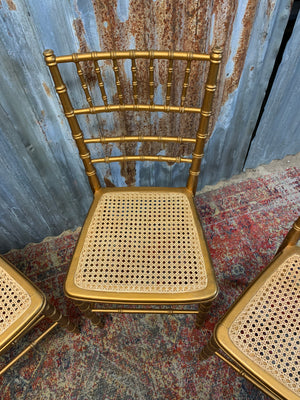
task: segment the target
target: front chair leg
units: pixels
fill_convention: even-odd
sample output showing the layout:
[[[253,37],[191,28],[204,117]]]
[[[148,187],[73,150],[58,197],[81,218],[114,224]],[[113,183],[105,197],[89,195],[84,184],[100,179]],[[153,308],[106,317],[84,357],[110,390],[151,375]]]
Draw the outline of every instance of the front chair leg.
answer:
[[[219,348],[215,341],[213,337],[212,336],[208,343],[202,350],[200,353],[199,358],[200,362],[201,361],[205,360],[214,354]]]
[[[103,328],[105,324],[104,318],[105,317],[101,315],[101,316],[97,313],[91,311],[93,304],[94,303],[76,301],[75,302],[76,305],[82,313],[89,319],[90,319],[93,324],[101,328]]]
[[[79,333],[79,329],[74,323],[70,321],[69,317],[62,315],[60,311],[55,308],[55,306],[47,301],[44,310],[44,315],[52,321],[57,323],[68,330],[68,331],[76,333]]]
[[[196,328],[200,328],[203,324],[208,314],[212,303],[211,302],[209,303],[199,304],[198,307],[198,313],[196,319]]]

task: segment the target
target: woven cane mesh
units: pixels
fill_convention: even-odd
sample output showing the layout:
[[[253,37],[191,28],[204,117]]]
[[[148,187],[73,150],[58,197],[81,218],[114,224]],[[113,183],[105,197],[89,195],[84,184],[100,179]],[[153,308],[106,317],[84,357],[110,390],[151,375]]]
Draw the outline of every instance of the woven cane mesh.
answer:
[[[251,301],[239,315],[231,326],[229,333],[231,339],[236,346],[245,354],[262,368],[271,374],[284,385],[297,394],[300,395],[300,272],[300,255],[293,255],[285,261],[267,281],[263,285]]]
[[[109,193],[104,194],[99,202],[88,230],[75,275],[75,283],[78,287],[93,290],[118,292],[163,293],[175,293],[200,290],[207,286],[207,278],[199,240],[195,223],[187,197],[182,193],[130,191],[129,192]]]
[[[29,295],[2,267],[0,267],[0,335],[11,326],[29,307],[31,303],[31,299]]]

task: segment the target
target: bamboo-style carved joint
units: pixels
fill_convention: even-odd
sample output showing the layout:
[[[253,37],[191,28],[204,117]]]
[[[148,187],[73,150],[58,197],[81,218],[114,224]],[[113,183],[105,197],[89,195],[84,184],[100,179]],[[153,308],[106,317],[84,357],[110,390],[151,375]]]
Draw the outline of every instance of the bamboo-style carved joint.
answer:
[[[210,117],[212,114],[212,112],[210,111],[206,111],[202,110],[201,112],[202,116],[206,117]]]
[[[193,153],[193,158],[198,159],[202,159],[203,158],[203,154],[199,154]]]
[[[298,226],[297,223],[298,222],[295,222],[293,227],[295,230],[300,232],[300,222]]]
[[[67,119],[72,118],[75,116],[74,110],[70,110],[72,111],[66,112],[65,113],[66,118],[69,118]]]
[[[61,94],[66,92],[66,86],[64,85],[60,85],[62,86],[56,86],[55,88],[58,94]]]
[[[190,175],[197,177],[199,176],[200,172],[201,171],[190,171]]]
[[[90,176],[95,176],[96,174],[96,172],[94,168],[92,171],[86,171],[86,175],[92,177]]]
[[[89,159],[90,157],[90,153],[88,152],[89,153],[81,154],[80,153],[80,158],[83,159]]]
[[[205,140],[206,139],[206,135],[201,133],[198,133],[196,137],[198,138],[196,139]]]
[[[216,89],[216,85],[206,85],[206,90],[212,92],[214,92]]]
[[[74,140],[78,140],[83,139],[83,135],[82,132],[80,132],[72,134],[72,136]]]

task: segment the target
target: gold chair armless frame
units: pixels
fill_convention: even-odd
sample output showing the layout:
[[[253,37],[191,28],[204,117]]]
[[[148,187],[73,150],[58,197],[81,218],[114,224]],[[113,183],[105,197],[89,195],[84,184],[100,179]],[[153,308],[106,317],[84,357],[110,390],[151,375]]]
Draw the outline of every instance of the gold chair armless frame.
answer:
[[[170,51],[125,51],[95,52],[55,57],[53,50],[45,50],[44,55],[81,158],[94,195],[94,199],[82,230],[65,283],[65,292],[95,324],[103,325],[96,312],[115,312],[194,313],[198,315],[197,324],[202,323],[212,301],[217,295],[218,290],[212,265],[202,229],[193,200],[197,185],[212,108],[212,104],[222,52],[216,47],[210,54]],[[108,137],[86,138],[82,131],[76,116],[102,113],[127,112],[195,113],[201,117],[197,132],[191,137],[159,136],[134,136],[129,135]],[[94,165],[98,163],[125,162],[158,161],[172,163],[187,163],[191,164],[185,188],[102,188]],[[104,145],[108,143],[127,143],[136,142],[181,143],[194,143],[193,157],[183,157],[176,155],[136,154],[92,159],[88,146],[96,143]],[[202,103],[202,107],[186,106],[192,63],[205,63],[209,65]],[[88,107],[74,108],[58,65],[66,63],[74,63]],[[165,104],[155,104],[154,61],[164,60],[168,61]],[[117,104],[109,104],[103,74],[99,65],[99,60],[111,63],[115,80]],[[127,102],[123,93],[119,62],[123,60],[131,60],[133,103]],[[148,76],[149,98],[146,103],[140,101],[137,73],[138,59],[148,60]],[[180,60],[186,62],[179,106],[171,104],[174,75],[174,63]],[[93,65],[103,104],[99,105],[94,104],[82,67],[86,61]],[[141,308],[140,305],[183,305],[190,303],[198,304],[199,310],[153,308]],[[140,308],[95,308],[93,303],[125,304],[137,304]],[[119,243],[116,251],[112,243],[113,239]],[[183,235],[178,232],[180,218]],[[91,246],[95,246],[96,256],[91,253]],[[158,218],[165,228],[158,228]],[[133,224],[139,227],[139,232],[132,229]],[[123,212],[124,207],[128,212],[127,216]],[[101,234],[96,234],[100,228]],[[171,269],[168,262],[173,264]],[[166,259],[167,252],[170,259]]]
[[[30,350],[36,346],[40,341],[58,325],[60,325],[68,330],[68,331],[78,333],[78,329],[68,317],[63,315],[55,308],[53,304],[49,303],[44,294],[24,275],[19,271],[10,263],[0,255],[0,354],[4,353],[18,340],[45,318],[51,319],[52,324],[44,331],[31,343],[0,370],[0,376],[6,372],[11,367]]]
[[[272,398],[278,400],[300,400],[300,379],[299,356],[300,352],[299,335],[300,318],[299,309],[300,265],[300,248],[296,246],[300,238],[300,216],[295,222],[280,246],[273,260],[249,286],[245,292],[240,296],[216,325],[213,336],[208,344],[202,351],[199,360],[203,360],[215,354],[251,382]]]

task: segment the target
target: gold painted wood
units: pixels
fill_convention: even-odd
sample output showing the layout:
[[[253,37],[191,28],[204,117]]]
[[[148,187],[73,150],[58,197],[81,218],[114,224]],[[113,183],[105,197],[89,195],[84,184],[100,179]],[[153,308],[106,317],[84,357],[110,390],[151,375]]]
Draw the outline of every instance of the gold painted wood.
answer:
[[[300,248],[294,244],[300,239],[299,217],[285,238],[275,257],[270,263],[247,288],[216,325],[213,336],[208,344],[200,354],[200,361],[215,354],[268,395],[273,399],[300,400],[299,359],[300,350],[299,335],[299,306],[298,293],[300,285]]]
[[[266,394],[272,398],[277,399],[283,399],[280,397],[278,397],[278,394],[263,384],[263,383],[256,379],[256,377],[249,372],[244,372],[246,371],[241,368],[240,368],[232,362],[221,353],[217,351],[216,350],[215,354],[232,368],[243,377],[255,385]]]
[[[37,344],[49,334],[58,324],[59,323],[54,323],[36,339],[31,343],[22,351],[14,358],[4,367],[0,370],[0,376],[2,375],[15,364],[26,354],[31,350],[35,348]]]
[[[82,87],[86,97],[86,99],[90,107],[93,107],[93,104],[91,96],[88,89],[88,86],[84,77],[84,75],[79,62],[75,62],[76,67],[78,76],[79,76],[81,84]]]
[[[96,73],[99,89],[100,87],[100,90],[103,102],[106,107],[108,106],[107,96],[106,93],[103,80],[102,77],[100,68],[98,63],[95,59],[94,61],[94,68]]]
[[[57,92],[64,110],[64,112],[71,130],[74,139],[78,149],[80,157],[84,165],[86,174],[88,177],[92,190],[94,191],[98,190],[101,186],[94,167],[91,162],[90,154],[83,139],[83,135],[78,122],[75,115],[66,87],[63,81],[59,70],[57,66],[56,59],[52,50],[46,50],[44,53],[45,61],[50,71]],[[76,57],[75,61],[79,59]]]
[[[206,84],[204,97],[202,105],[201,115],[200,122],[197,134],[197,141],[194,149],[192,166],[191,166],[188,180],[187,185],[188,190],[195,194],[197,188],[198,178],[200,171],[201,163],[204,153],[204,148],[207,137],[209,119],[211,115],[212,111],[212,102],[214,93],[216,89],[216,85],[218,72],[222,57],[222,50],[218,48],[214,48],[211,54],[210,59],[210,66]]]
[[[113,55],[113,59],[112,57],[113,63],[113,69],[115,76],[115,81],[117,89],[118,97],[120,106],[121,105],[123,105],[123,96],[121,86],[120,78],[119,73],[119,69],[117,60],[114,54]]]
[[[300,239],[300,215],[299,217],[294,223],[292,227],[284,239],[277,252],[278,255],[285,247],[290,246],[295,246]]]
[[[84,142],[88,144],[91,143],[111,143],[118,142],[116,143],[123,142],[157,142],[168,143],[172,142],[183,143],[195,143],[197,139],[193,138],[181,137],[175,137],[147,136],[123,136],[119,137],[108,137],[94,138],[90,138],[84,139]]]
[[[192,159],[190,158],[177,157],[157,156],[145,156],[139,155],[141,156],[121,156],[107,157],[94,159],[93,158],[92,163],[109,163],[114,162],[133,161],[152,161],[178,163],[192,163]]]
[[[163,112],[167,113],[171,112],[182,113],[196,113],[201,114],[201,108],[195,107],[168,106],[164,105],[152,104],[149,105],[145,104],[113,104],[115,105],[101,106],[95,106],[91,108],[86,108],[74,109],[73,111],[75,115],[90,114],[102,113],[106,112],[127,111],[136,111],[157,112]]]
[[[191,61],[190,58],[187,62],[187,65],[185,70],[185,74],[183,86],[182,90],[181,101],[181,107],[184,107],[186,97],[187,93],[187,89],[189,85],[189,80],[191,69]]]
[[[99,60],[116,59],[122,59],[139,58],[148,59],[146,58],[164,59],[185,60],[188,58],[192,60],[203,61],[210,61],[210,54],[193,53],[189,52],[173,51],[140,51],[130,50],[128,51],[99,52],[83,53],[75,53],[71,55],[57,56],[55,61],[58,63],[65,63],[74,62],[74,58],[79,61]]]
[[[173,74],[173,58],[169,59],[168,73],[167,82],[166,99],[165,103],[167,107],[168,106],[170,105],[171,93],[172,84]]]
[[[137,105],[138,103],[138,99],[137,86],[138,86],[136,73],[137,69],[135,60],[136,59],[132,58],[132,64],[131,68],[132,74],[132,80],[133,92],[134,104]]]
[[[103,321],[96,313],[125,312],[174,314],[185,313],[197,315],[196,324],[199,328],[207,315],[211,304],[218,292],[215,276],[202,229],[195,207],[193,199],[197,184],[204,144],[207,134],[208,121],[212,111],[212,99],[216,86],[217,75],[222,53],[217,47],[210,54],[170,51],[131,51],[95,52],[55,57],[52,50],[45,51],[44,55],[82,159],[94,193],[94,199],[81,232],[65,283],[65,293],[95,325],[103,326]],[[191,132],[188,137],[127,135],[108,137],[84,137],[77,120],[78,115],[128,111],[141,112],[188,113],[201,114],[198,132]],[[100,188],[93,165],[97,163],[132,162],[147,161],[175,163],[190,163],[191,167],[186,188]],[[58,68],[59,63],[77,63],[82,62],[93,61],[103,104],[75,109],[72,105]],[[122,143],[128,142],[189,143],[195,145],[192,158],[168,154],[161,156],[154,154],[124,155],[91,159],[87,146],[95,144]],[[192,68],[198,68],[199,63],[210,63],[202,107],[185,106],[189,91],[189,81]],[[98,61],[111,60],[114,73],[118,104],[109,104],[104,81]],[[168,60],[165,87],[165,104],[155,104],[155,67],[159,60]],[[141,102],[138,93],[138,59],[146,59],[148,63],[148,80],[149,96],[145,103]],[[178,104],[171,104],[172,85],[176,82],[174,74],[174,65],[179,60],[186,61],[183,80]],[[124,97],[122,77],[119,60],[131,60],[131,70],[132,80],[130,102]],[[191,303],[198,304],[198,310],[149,308],[140,307],[144,305],[172,305],[181,306]],[[97,303],[140,305],[137,309],[92,307]],[[82,67],[79,72],[82,89],[87,89],[81,75]],[[104,68],[110,68],[107,62]]]
[[[92,313],[92,309],[93,303],[88,302],[84,301],[75,301],[75,303],[79,309],[86,317],[90,319],[90,320],[94,325],[100,327],[101,329],[104,325],[103,324],[103,320],[102,316]]]
[[[10,263],[0,256],[0,352],[1,355],[21,337],[36,326],[39,322],[45,318],[51,319],[52,323],[50,327],[20,353],[9,362],[0,372],[0,376],[4,373],[51,331],[58,324],[65,328],[69,331],[79,333],[78,328],[70,321],[68,317],[64,316],[50,303],[46,299],[44,294],[29,280]]]
[[[154,61],[153,57],[150,58],[149,73],[149,89],[150,105],[152,106],[154,103]]]
[[[163,309],[139,309],[119,308],[96,308],[91,310],[91,312],[97,313],[101,312],[102,313],[129,313],[127,314],[134,313],[139,314],[143,313],[147,314],[198,314],[198,310],[183,310]]]

